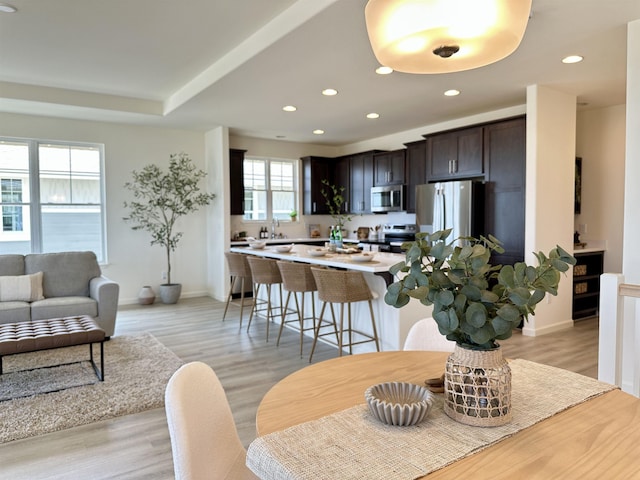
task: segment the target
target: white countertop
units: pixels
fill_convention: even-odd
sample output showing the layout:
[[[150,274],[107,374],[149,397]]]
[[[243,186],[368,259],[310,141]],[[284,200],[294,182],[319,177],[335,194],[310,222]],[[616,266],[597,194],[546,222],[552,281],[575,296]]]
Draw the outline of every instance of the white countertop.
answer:
[[[357,262],[352,260],[353,254],[331,253],[318,257],[311,256],[307,252],[312,249],[321,248],[308,245],[294,245],[293,249],[288,253],[278,253],[273,246],[267,246],[263,249],[253,249],[249,247],[231,247],[230,252],[249,254],[265,257],[284,260],[297,261],[313,264],[355,270],[372,273],[379,273],[388,272],[390,267],[406,259],[405,254],[398,254],[383,252],[375,252],[373,259],[368,262]],[[291,239],[286,243],[291,243]]]

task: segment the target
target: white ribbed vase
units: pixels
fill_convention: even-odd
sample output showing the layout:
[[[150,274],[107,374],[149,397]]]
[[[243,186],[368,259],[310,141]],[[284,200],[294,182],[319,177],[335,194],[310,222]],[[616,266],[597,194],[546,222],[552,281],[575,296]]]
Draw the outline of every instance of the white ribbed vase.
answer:
[[[476,426],[497,426],[506,424],[512,419],[511,396],[511,370],[507,362],[503,357],[501,348],[486,351],[469,349],[456,345],[453,353],[448,357],[445,367],[444,411],[451,418],[461,423]]]

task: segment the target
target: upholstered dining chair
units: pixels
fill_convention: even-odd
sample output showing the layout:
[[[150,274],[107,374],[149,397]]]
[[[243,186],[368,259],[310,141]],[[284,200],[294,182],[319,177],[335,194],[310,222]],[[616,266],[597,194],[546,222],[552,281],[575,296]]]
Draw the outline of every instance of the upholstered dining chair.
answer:
[[[453,352],[455,346],[455,342],[449,340],[439,332],[436,321],[431,317],[418,320],[410,329],[404,344],[403,350],[423,350],[432,351]]]
[[[201,362],[191,362],[178,369],[169,380],[165,393],[165,407],[172,447],[175,476],[176,480],[241,480],[258,478],[245,466],[246,452],[239,438],[230,407],[223,388],[217,376],[211,367]]]

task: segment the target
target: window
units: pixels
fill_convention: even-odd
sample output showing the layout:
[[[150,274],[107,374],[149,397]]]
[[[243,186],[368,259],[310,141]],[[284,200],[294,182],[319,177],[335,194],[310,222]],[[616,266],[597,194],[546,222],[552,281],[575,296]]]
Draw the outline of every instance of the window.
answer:
[[[2,223],[0,234],[0,248],[3,253],[30,253],[89,250],[94,252],[100,261],[105,261],[103,190],[103,145],[6,139],[0,138],[0,176]]]
[[[22,206],[8,206],[3,204],[22,203],[22,179],[1,178],[0,181],[0,188],[2,205],[2,229],[4,232],[11,231],[23,231],[23,227]]]
[[[297,160],[284,160],[249,158],[245,158],[243,163],[244,173],[244,190],[245,200],[244,205],[245,209],[244,220],[258,220],[262,221],[274,218],[281,220],[290,220],[290,214],[293,210],[297,210]]]

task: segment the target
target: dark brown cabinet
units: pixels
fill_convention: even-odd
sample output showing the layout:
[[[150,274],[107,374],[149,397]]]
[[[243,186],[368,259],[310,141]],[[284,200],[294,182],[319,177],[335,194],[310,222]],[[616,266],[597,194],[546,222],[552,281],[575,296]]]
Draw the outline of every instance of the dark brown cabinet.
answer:
[[[410,213],[415,213],[416,204],[415,203],[415,186],[422,184],[427,183],[426,172],[426,140],[425,140],[405,144],[406,148],[405,171],[406,182],[405,203],[406,211]]]
[[[230,215],[244,215],[244,194],[243,171],[244,153],[245,155],[246,150],[230,149],[229,154],[230,190]]]
[[[348,156],[350,167],[350,213],[359,214],[366,214],[371,213],[371,188],[374,182],[373,157],[375,151],[371,151]]]
[[[332,184],[336,186],[338,189],[343,188],[342,193],[344,200],[341,213],[348,213],[351,207],[350,202],[350,163],[348,158],[344,157],[338,157],[333,162],[333,180],[330,180]]]
[[[303,170],[303,207],[305,215],[318,214],[328,214],[330,213],[326,204],[326,200],[322,194],[322,189],[327,187],[321,183],[325,179],[331,182],[333,178],[332,173],[332,167],[335,163],[334,159],[323,157],[309,156],[302,158]]]
[[[573,268],[573,292],[572,319],[577,320],[594,316],[598,314],[600,286],[600,277],[603,272],[604,251],[596,251],[594,252],[575,252],[576,264]]]
[[[524,260],[525,213],[526,125],[525,117],[520,117],[484,126],[484,157],[486,172],[484,211],[484,234],[491,234],[503,242],[505,252],[501,254],[494,254],[492,260],[497,263],[510,264]]]
[[[427,163],[428,169],[427,176],[429,182],[444,180],[442,181],[476,177],[484,175],[483,160],[483,127],[473,127],[444,133],[427,136]]]
[[[374,186],[405,184],[405,149],[401,149],[394,151],[374,154]]]

